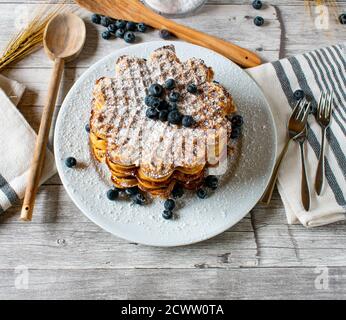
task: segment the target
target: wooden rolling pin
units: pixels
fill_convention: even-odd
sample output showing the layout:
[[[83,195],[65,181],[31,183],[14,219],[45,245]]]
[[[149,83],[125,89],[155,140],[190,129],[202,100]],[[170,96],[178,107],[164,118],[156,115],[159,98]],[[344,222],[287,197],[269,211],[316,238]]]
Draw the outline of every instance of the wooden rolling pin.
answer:
[[[75,0],[78,4],[92,12],[97,13],[117,19],[120,19],[137,22],[142,22],[156,29],[166,29],[174,35],[179,38],[194,44],[208,48],[217,52],[228,58],[239,65],[246,68],[256,66],[261,64],[261,59],[254,53],[224,40],[206,34],[185,26],[179,24],[163,17],[155,13],[137,0]]]

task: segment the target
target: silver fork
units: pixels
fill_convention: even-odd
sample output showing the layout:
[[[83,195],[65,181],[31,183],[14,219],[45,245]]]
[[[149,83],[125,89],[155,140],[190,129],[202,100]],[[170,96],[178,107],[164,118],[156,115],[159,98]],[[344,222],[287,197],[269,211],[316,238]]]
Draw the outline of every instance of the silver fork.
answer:
[[[317,111],[316,119],[318,123],[322,129],[322,136],[321,147],[319,156],[319,160],[317,170],[315,181],[315,188],[318,195],[321,194],[324,182],[325,170],[324,156],[325,152],[325,143],[326,131],[330,124],[333,110],[333,92],[323,92],[321,95],[318,106]]]
[[[301,198],[303,206],[306,211],[310,211],[310,190],[308,181],[307,176],[305,160],[305,157],[304,144],[307,138],[307,128],[305,128],[301,134],[297,137],[296,136],[295,141],[299,143],[301,155],[302,169],[301,190]]]
[[[309,113],[310,106],[310,102],[309,102],[304,98],[298,101],[292,113],[288,123],[288,128],[289,138],[286,143],[283,150],[280,155],[277,161],[275,166],[270,180],[266,190],[260,202],[268,205],[270,203],[277,178],[280,166],[281,163],[284,157],[287,152],[289,145],[292,140],[296,138],[305,130]]]

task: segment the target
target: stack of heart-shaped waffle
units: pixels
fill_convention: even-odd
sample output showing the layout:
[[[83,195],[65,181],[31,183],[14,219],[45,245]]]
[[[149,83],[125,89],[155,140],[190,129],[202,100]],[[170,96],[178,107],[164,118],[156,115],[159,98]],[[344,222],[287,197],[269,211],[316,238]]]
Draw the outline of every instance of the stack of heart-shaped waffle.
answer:
[[[126,188],[136,186],[154,196],[168,197],[177,182],[187,189],[197,189],[203,182],[205,168],[218,165],[221,156],[231,152],[227,142],[232,130],[228,116],[236,111],[230,94],[219,84],[213,81],[213,71],[201,60],[193,58],[183,63],[177,58],[174,46],[167,46],[155,50],[148,60],[127,56],[120,57],[116,63],[116,74],[114,78],[101,78],[96,82],[90,124],[90,138],[93,155],[101,162],[106,162],[112,174],[112,180],[117,188]],[[150,86],[155,83],[163,84],[169,79],[174,79],[176,86],[174,90],[181,94],[177,106],[180,113],[193,116],[194,125],[188,128],[168,122],[146,118],[147,107],[145,101]],[[190,83],[198,87],[197,93],[191,93],[186,89]]]

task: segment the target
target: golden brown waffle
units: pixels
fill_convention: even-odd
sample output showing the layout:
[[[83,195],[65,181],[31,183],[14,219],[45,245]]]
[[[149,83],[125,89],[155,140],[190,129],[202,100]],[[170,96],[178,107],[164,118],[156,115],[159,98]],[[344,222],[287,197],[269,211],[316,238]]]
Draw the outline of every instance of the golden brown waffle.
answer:
[[[177,57],[173,46],[166,46],[153,52],[148,60],[126,56],[120,57],[116,63],[116,74],[114,78],[102,78],[97,81],[94,91],[93,105],[90,122],[91,131],[90,140],[94,156],[101,162],[105,161],[112,173],[112,180],[117,187],[125,188],[138,185],[141,189],[155,195],[168,197],[177,181],[187,188],[194,189],[201,185],[206,167],[212,164],[208,153],[213,150],[216,159],[228,145],[222,137],[231,135],[231,125],[226,116],[236,111],[230,94],[220,85],[213,82],[213,71],[205,65],[202,60],[192,58],[185,62],[181,62]],[[147,107],[145,101],[150,85],[154,83],[164,84],[167,79],[174,79],[177,85],[174,91],[178,91],[181,97],[178,103],[179,110],[182,114],[194,116],[195,124],[192,128],[187,128],[146,118]],[[198,86],[198,94],[188,93],[186,88],[190,82]]]

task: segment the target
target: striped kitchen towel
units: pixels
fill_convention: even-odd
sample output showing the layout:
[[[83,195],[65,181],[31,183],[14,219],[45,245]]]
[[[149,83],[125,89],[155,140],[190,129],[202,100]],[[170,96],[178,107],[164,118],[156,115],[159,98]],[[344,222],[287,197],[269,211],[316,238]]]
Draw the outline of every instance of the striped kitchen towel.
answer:
[[[297,143],[292,143],[281,167],[278,178],[278,189],[285,207],[288,222],[292,224],[299,221],[305,226],[309,227],[327,224],[346,219],[346,124],[346,54],[345,43],[317,50],[247,70],[262,89],[272,109],[278,132],[278,151],[281,151],[287,138],[287,121],[296,102],[294,98],[294,92],[299,89],[303,90],[308,98],[312,101],[312,105],[316,108],[321,92],[328,91],[334,91],[334,110],[331,125],[327,132],[327,138],[325,160],[326,177],[324,189],[321,196],[316,195],[314,184],[321,143],[321,129],[312,115],[309,119],[308,128],[308,140],[306,146],[307,170],[311,193],[311,211],[307,212],[302,208],[300,192],[301,188],[301,164],[299,148]]]
[[[36,138],[36,134],[21,114],[16,107],[22,96],[24,91],[24,86],[17,82],[0,75],[0,215],[12,205],[16,204],[24,196],[31,160],[33,156]],[[42,182],[52,176],[56,172],[53,154],[48,150],[45,166],[42,177]]]

